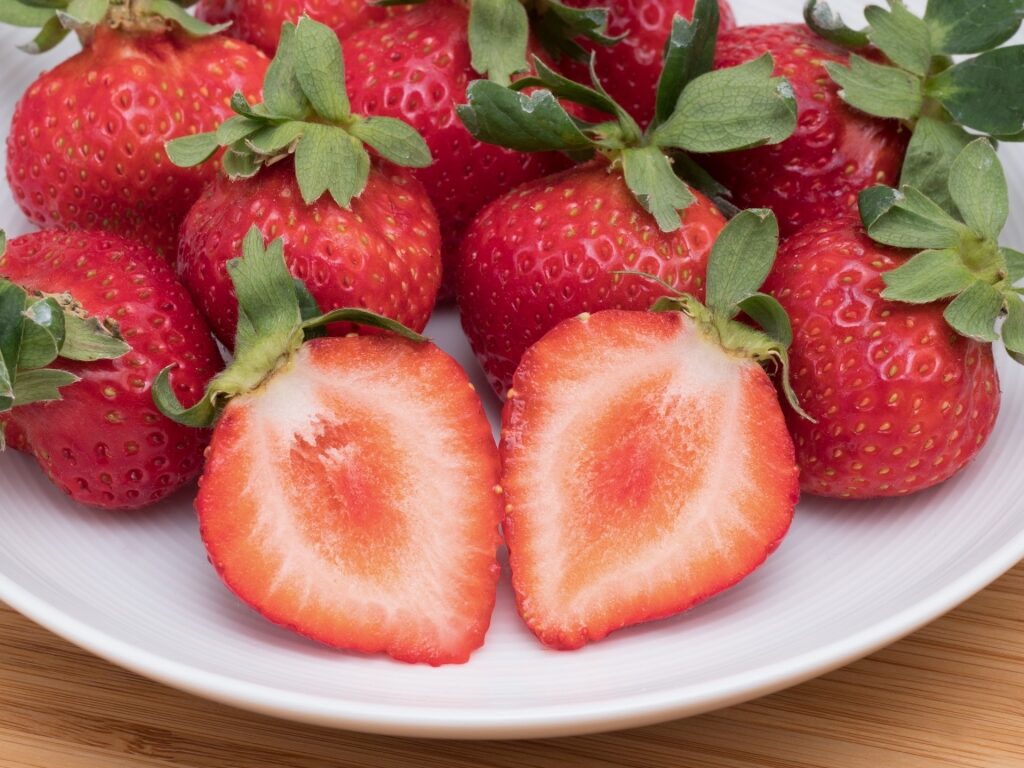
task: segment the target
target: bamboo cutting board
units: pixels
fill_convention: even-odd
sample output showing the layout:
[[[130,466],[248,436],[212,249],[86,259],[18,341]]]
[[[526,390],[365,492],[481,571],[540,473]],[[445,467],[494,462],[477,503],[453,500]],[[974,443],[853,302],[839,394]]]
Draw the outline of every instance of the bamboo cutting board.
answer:
[[[933,625],[871,657],[812,682],[748,704],[690,719],[620,733],[542,741],[504,742],[447,742],[379,737],[309,727],[234,710],[165,687],[109,665],[41,629],[0,604],[0,768],[120,768],[130,766],[209,768],[412,768],[561,768],[565,766],[664,768],[1024,768],[1024,562],[985,591]]]

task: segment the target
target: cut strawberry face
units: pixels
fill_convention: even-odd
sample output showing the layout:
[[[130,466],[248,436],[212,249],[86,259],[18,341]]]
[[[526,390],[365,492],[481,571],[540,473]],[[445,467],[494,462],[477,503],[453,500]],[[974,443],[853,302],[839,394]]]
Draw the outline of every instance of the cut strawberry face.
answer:
[[[217,426],[197,503],[202,533],[212,562],[231,590],[269,619],[329,645],[435,664],[466,661],[471,651],[482,644],[493,607],[500,569],[495,560],[500,502],[493,490],[498,481],[498,466],[490,430],[474,391],[457,363],[434,346],[379,336],[313,340],[262,387],[230,402]]]
[[[520,613],[541,641],[554,648],[575,649],[616,629],[680,612],[731,586],[755,569],[778,545],[789,527],[799,490],[793,449],[771,380],[754,360],[730,353],[681,312],[641,313],[611,310],[563,322],[526,353],[504,410],[501,448],[506,509],[505,532]]]

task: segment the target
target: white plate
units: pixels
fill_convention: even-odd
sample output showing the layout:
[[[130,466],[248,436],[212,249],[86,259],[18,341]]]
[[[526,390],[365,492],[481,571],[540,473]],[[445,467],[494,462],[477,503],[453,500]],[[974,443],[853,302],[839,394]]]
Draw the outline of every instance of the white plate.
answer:
[[[244,708],[312,723],[383,733],[445,737],[539,737],[620,728],[690,715],[746,700],[799,682],[861,657],[936,618],[991,582],[1024,556],[1024,474],[1013,430],[1023,422],[1024,371],[999,358],[1005,400],[997,429],[977,463],[943,487],[906,500],[876,504],[841,504],[808,499],[800,504],[791,534],[765,566],[737,587],[683,616],[614,634],[605,641],[572,653],[543,650],[517,619],[507,578],[501,583],[497,608],[485,646],[465,665],[437,669],[330,651],[272,626],[231,597],[206,562],[188,492],[148,512],[124,515],[96,513],[70,504],[27,457],[10,453],[0,458],[0,598],[54,632],[115,663],[165,683]],[[12,49],[27,33],[6,31],[0,34],[0,124],[6,132],[14,101],[39,70],[70,54],[72,43],[38,59]],[[441,312],[428,330],[475,373],[476,369],[452,312]],[[745,24],[796,17],[800,0],[784,0],[785,12],[768,3],[735,2]],[[28,229],[2,184],[0,222],[12,235]],[[1003,148],[1019,209],[1024,155],[1013,146]],[[1024,247],[1024,218],[1017,218],[1006,238],[1009,245]]]

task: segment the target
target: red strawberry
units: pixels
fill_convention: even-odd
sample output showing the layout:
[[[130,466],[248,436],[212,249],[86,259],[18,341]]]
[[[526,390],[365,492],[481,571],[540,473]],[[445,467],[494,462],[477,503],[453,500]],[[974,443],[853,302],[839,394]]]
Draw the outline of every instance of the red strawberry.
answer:
[[[225,33],[233,37],[251,43],[271,56],[276,50],[282,24],[286,22],[296,23],[302,15],[306,15],[332,28],[340,38],[371,22],[387,18],[388,10],[365,0],[200,0],[196,12],[198,17],[211,24],[231,23]]]
[[[179,223],[214,173],[212,168],[182,169],[170,164],[163,151],[166,140],[211,129],[230,114],[229,101],[235,90],[255,99],[268,62],[257,48],[217,35],[194,37],[177,28],[164,30],[165,21],[141,17],[114,29],[104,21],[93,30],[82,51],[41,76],[28,89],[17,105],[7,142],[7,176],[15,199],[28,218],[39,225],[108,230],[140,241],[173,259]],[[151,32],[141,27],[156,23],[159,28]]]
[[[621,270],[641,271],[657,276],[678,290],[702,296],[708,254],[725,221],[718,209],[700,193],[695,193],[696,201],[683,212],[681,228],[665,233],[635,199],[621,176],[602,163],[592,163],[525,185],[487,206],[475,220],[463,241],[456,283],[463,327],[495,391],[503,396],[524,352],[559,322],[585,311],[605,309],[646,309],[664,289],[639,276],[613,274]]]
[[[441,281],[440,235],[436,215],[421,185],[407,172],[388,162],[372,161],[363,143],[396,162],[421,167],[431,159],[422,139],[407,125],[391,118],[354,116],[344,100],[341,52],[336,36],[325,26],[304,18],[296,28],[287,23],[266,83],[266,101],[258,109],[271,114],[260,117],[248,104],[236,104],[240,114],[225,123],[216,134],[205,134],[169,144],[168,150],[175,161],[192,165],[209,157],[221,142],[230,147],[224,163],[232,178],[221,177],[202,194],[182,224],[178,270],[223,342],[229,343],[234,336],[236,302],[225,265],[237,255],[243,236],[254,223],[266,236],[281,237],[290,247],[289,265],[294,276],[305,281],[313,297],[325,308],[358,306],[391,316],[419,331],[427,324]],[[316,61],[298,57],[298,50],[315,50],[323,54]],[[347,333],[352,327],[341,324],[331,328],[332,333]],[[281,71],[289,72],[292,83],[282,83]],[[301,76],[311,94],[307,96],[296,78]]]
[[[792,444],[770,380],[755,361],[730,353],[681,312],[649,313],[610,310],[562,322],[524,355],[503,413],[501,482],[507,504],[504,527],[519,612],[543,644],[562,649],[577,648],[622,627],[667,616],[691,607],[743,579],[775,550],[790,525],[799,490]]]
[[[472,137],[456,116],[456,106],[465,102],[468,82],[479,77],[470,65],[471,57],[467,34],[469,12],[465,4],[454,0],[432,0],[405,13],[362,29],[343,40],[346,64],[346,82],[355,112],[387,115],[407,121],[425,138],[435,162],[416,172],[438,212],[442,231],[445,275],[453,274],[459,241],[467,225],[484,205],[518,185],[566,167],[568,160],[555,153],[525,154],[486,144]],[[445,293],[452,289],[446,276]]]
[[[791,138],[779,144],[707,157],[706,165],[713,175],[732,191],[734,201],[741,207],[770,207],[778,215],[784,235],[795,232],[807,223],[839,216],[855,209],[858,192],[875,183],[896,183],[910,134],[897,121],[877,119],[844,104],[824,65],[829,62],[848,62],[848,52],[818,37],[805,25],[780,24],[737,28],[720,34],[715,57],[715,68],[732,67],[767,53],[773,54],[776,74],[785,76],[793,88],[799,112],[797,129]]]
[[[248,319],[236,339],[236,358],[224,375],[213,380],[202,403],[185,412],[168,393],[162,376],[155,388],[158,403],[171,416],[189,424],[206,425],[218,416],[196,505],[210,561],[233,592],[272,621],[331,646],[365,652],[384,652],[405,662],[463,663],[482,642],[492,613],[500,570],[496,560],[500,511],[498,456],[482,405],[464,372],[449,355],[393,322],[360,310],[344,310],[301,324],[299,304],[277,240],[264,252],[256,229],[246,238],[244,259],[231,265],[241,311]],[[303,329],[339,318],[370,323],[405,335],[316,339],[303,346]]]
[[[654,113],[656,86],[661,73],[663,52],[672,29],[674,15],[692,20],[696,0],[571,0],[567,0],[568,5],[581,8],[608,8],[608,35],[615,37],[625,36],[615,46],[607,47],[584,43],[586,50],[596,53],[596,71],[609,94],[643,125],[649,123]],[[730,6],[725,0],[719,0],[720,16],[720,32],[735,28],[735,19]],[[588,77],[585,63],[561,62],[561,68],[577,80],[586,81]]]
[[[151,400],[150,382],[161,369],[174,364],[173,382],[176,395],[190,403],[198,399],[206,382],[222,365],[206,324],[166,263],[149,249],[116,236],[98,233],[49,231],[14,238],[0,259],[0,276],[29,293],[68,294],[95,319],[116,324],[129,349],[118,349],[119,358],[79,362],[61,357],[51,367],[67,371],[80,379],[61,388],[58,401],[19,404],[15,395],[13,411],[0,415],[0,423],[13,447],[32,453],[54,482],[79,503],[110,509],[142,507],[157,501],[192,480],[200,470],[207,434],[179,426],[160,414]],[[0,326],[0,338],[14,326]]]

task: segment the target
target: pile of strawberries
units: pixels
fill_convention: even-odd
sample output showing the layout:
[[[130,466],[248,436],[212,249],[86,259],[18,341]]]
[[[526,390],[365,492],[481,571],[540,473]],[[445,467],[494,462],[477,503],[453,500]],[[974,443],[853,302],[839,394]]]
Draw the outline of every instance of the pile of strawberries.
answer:
[[[506,545],[520,616],[546,646],[575,649],[618,628],[681,612],[745,578],[777,548],[788,530],[800,493],[868,500],[916,493],[951,478],[979,454],[996,421],[1001,397],[993,343],[1024,363],[1024,254],[999,244],[1010,206],[996,142],[1024,140],[1024,46],[1008,45],[1024,15],[1017,0],[930,0],[922,18],[896,0],[867,7],[865,29],[849,27],[824,1],[807,2],[804,23],[738,27],[725,0],[432,0],[408,5],[357,0],[202,0],[193,16],[176,0],[8,0],[0,21],[40,30],[27,49],[46,50],[74,31],[83,49],[33,83],[19,101],[7,139],[7,177],[17,203],[40,231],[0,243],[0,444],[29,453],[74,501],[110,510],[143,508],[200,478],[196,507],[209,559],[229,589],[269,619],[328,645],[432,664],[464,662],[485,639],[501,571],[496,552]],[[504,405],[499,446],[465,371],[421,334],[438,302],[454,299],[475,354]]]

